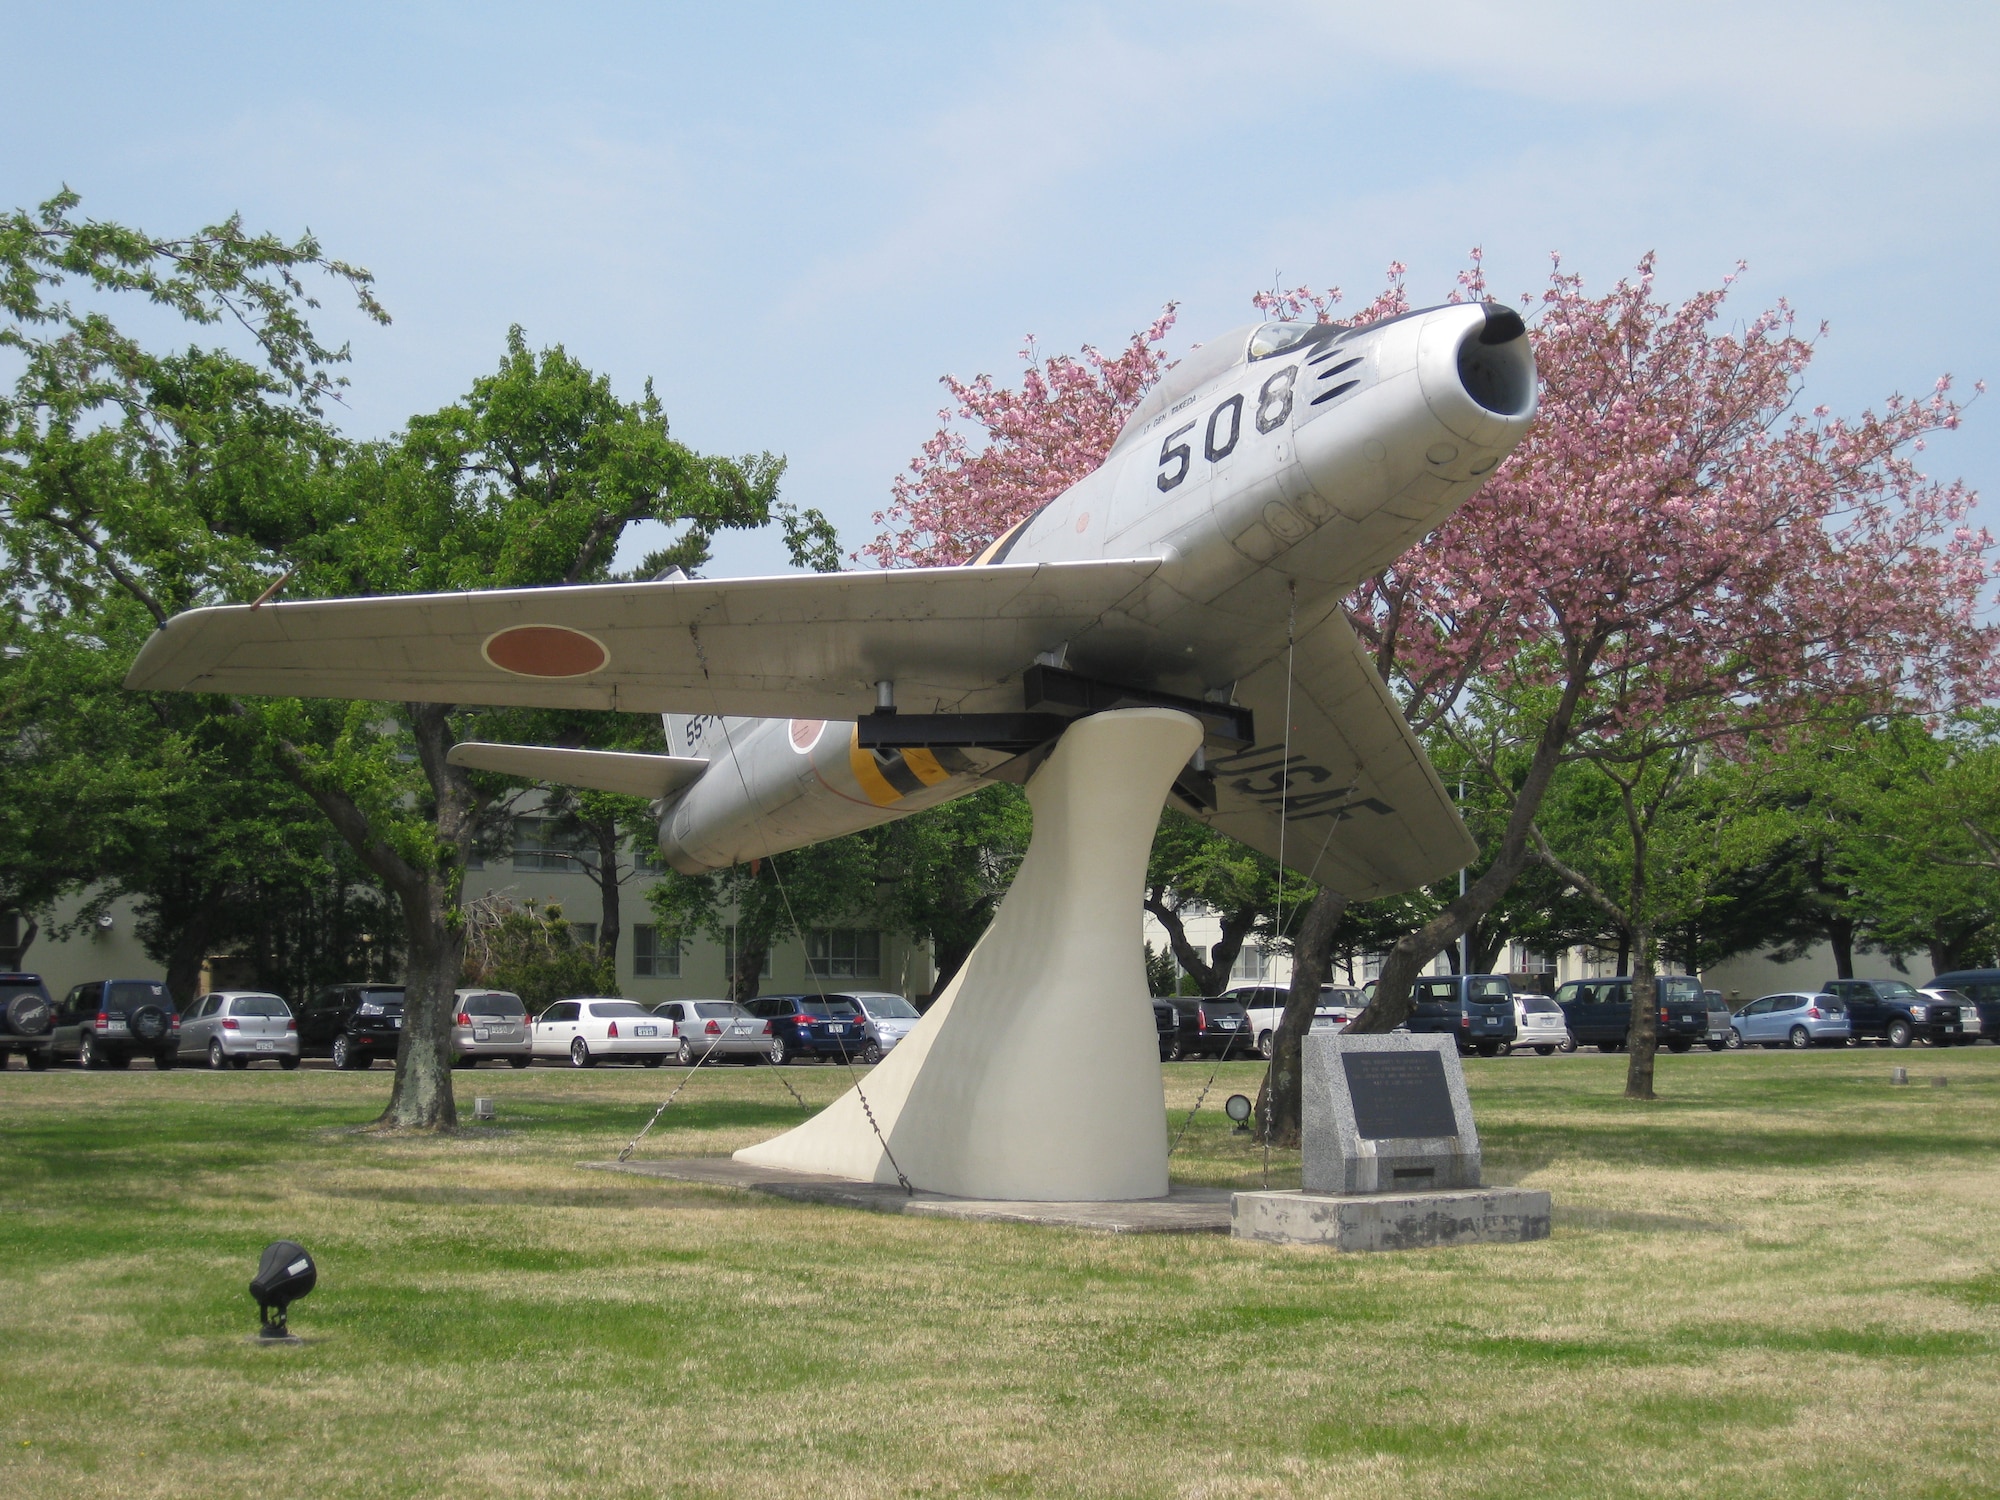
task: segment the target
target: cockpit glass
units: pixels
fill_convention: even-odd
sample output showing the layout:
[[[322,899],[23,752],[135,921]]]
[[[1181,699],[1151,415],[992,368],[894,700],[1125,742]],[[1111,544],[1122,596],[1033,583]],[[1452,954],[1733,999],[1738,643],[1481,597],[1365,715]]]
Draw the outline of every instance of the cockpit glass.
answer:
[[[1320,325],[1311,323],[1289,322],[1263,324],[1252,337],[1248,353],[1250,360],[1266,358],[1283,352],[1299,344]]]

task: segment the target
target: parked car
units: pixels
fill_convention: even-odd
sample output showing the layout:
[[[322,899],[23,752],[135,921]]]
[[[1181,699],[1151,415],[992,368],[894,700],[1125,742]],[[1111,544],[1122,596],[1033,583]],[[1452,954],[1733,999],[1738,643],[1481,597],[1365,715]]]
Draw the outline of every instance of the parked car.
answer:
[[[674,1024],[676,1038],[675,1057],[683,1065],[734,1058],[750,1066],[762,1061],[770,1045],[769,1023],[752,1016],[740,1006],[728,1000],[705,999],[667,1002],[654,1006],[653,1013]]]
[[[1846,1008],[1835,997],[1797,992],[1784,992],[1762,997],[1740,1008],[1731,1022],[1741,1045],[1756,1045],[1771,1048],[1788,1045],[1803,1051],[1817,1045],[1845,1045],[1852,1033]]]
[[[454,1025],[452,1035],[452,1066],[467,1069],[488,1058],[504,1059],[516,1069],[527,1068],[532,1061],[530,1023],[525,1004],[518,995],[501,989],[463,988],[456,991]]]
[[[402,986],[371,984],[340,984],[321,989],[298,1015],[301,1056],[330,1058],[338,1069],[368,1069],[377,1057],[395,1058],[403,1027],[405,991]]]
[[[1412,983],[1408,1029],[1414,1033],[1445,1033],[1453,1036],[1461,1053],[1477,1052],[1483,1056],[1495,1056],[1511,1046],[1517,1035],[1512,985],[1504,975],[1449,975],[1421,978]]]
[[[1531,1048],[1541,1056],[1549,1056],[1560,1050],[1574,1050],[1561,1007],[1551,998],[1538,994],[1516,994],[1513,998],[1516,1032],[1515,1048]]]
[[[28,1070],[39,1071],[47,1068],[50,1058],[50,1038],[56,1007],[42,979],[38,974],[23,972],[0,972],[0,1069],[4,1069],[9,1053],[19,1051]]]
[[[1170,997],[1152,997],[1152,1007],[1160,1056],[1163,1062],[1180,1060],[1183,1055],[1179,1032],[1179,1009]]]
[[[50,1031],[50,1058],[74,1057],[85,1069],[128,1067],[134,1056],[150,1056],[159,1068],[171,1068],[176,1062],[181,1017],[164,982],[152,980],[103,980],[74,986],[57,1008]]]
[[[823,998],[848,1000],[864,1014],[871,1045],[863,1048],[863,1061],[875,1063],[893,1049],[918,1023],[921,1015],[906,997],[885,992],[850,991],[830,994]]]
[[[1909,1047],[1913,1040],[1932,1045],[1953,1045],[1965,1040],[1959,1006],[1931,1000],[1905,980],[1832,979],[1821,990],[1845,1003],[1854,1040],[1875,1039],[1897,1048]]]
[[[1971,1036],[1970,1021],[1975,1010],[1979,1023],[1979,1035],[2000,1043],[2000,969],[1953,971],[1937,975],[1931,982],[1931,988],[1953,990],[1965,997],[1974,1010],[1970,1011],[1961,1003],[1961,1019],[1966,1028],[1966,1034]]]
[[[1247,1058],[1254,1053],[1254,1042],[1244,1004],[1228,995],[1213,997],[1167,997],[1177,1012],[1179,1053],[1180,1057],[1210,1056],[1228,1058]]]
[[[800,1056],[851,1062],[860,1060],[868,1045],[865,1014],[851,999],[798,995],[760,996],[742,1004],[751,1015],[769,1023],[770,1034],[765,1055],[774,1065],[783,1065]]]
[[[673,1023],[631,1000],[586,997],[555,1002],[536,1018],[532,1027],[532,1056],[568,1059],[573,1067],[588,1068],[607,1058],[632,1058],[649,1067],[658,1067],[676,1047]]]
[[[1246,984],[1230,987],[1223,996],[1242,1004],[1255,1051],[1267,1060],[1271,1057],[1277,1029],[1289,997],[1288,987]],[[1358,1014],[1363,1005],[1359,989],[1324,984],[1315,1005],[1313,1030],[1322,1019],[1330,1022],[1336,1029]]]
[[[284,999],[270,993],[249,991],[221,991],[202,997],[186,1012],[179,1034],[178,1052],[181,1057],[205,1057],[211,1069],[230,1067],[245,1069],[258,1057],[275,1061],[286,1071],[299,1067],[300,1044],[297,1023]]]
[[[1718,1051],[1741,1045],[1733,1029],[1733,1016],[1724,996],[1719,990],[1705,989],[1702,994],[1707,1010],[1707,1030],[1703,1039],[1710,1051]]]
[[[1564,1013],[1570,1033],[1579,1045],[1594,1045],[1606,1053],[1626,1047],[1631,1019],[1631,979],[1628,975],[1567,982],[1558,987],[1555,998]],[[1709,1040],[1711,1028],[1707,1001],[1699,979],[1682,975],[1656,975],[1659,1044],[1674,1053],[1687,1053],[1697,1042]]]

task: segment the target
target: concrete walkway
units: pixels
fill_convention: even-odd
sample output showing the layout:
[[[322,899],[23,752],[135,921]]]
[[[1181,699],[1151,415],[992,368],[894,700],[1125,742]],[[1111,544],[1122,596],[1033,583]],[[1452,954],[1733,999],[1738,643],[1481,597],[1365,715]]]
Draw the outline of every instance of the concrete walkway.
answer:
[[[789,1199],[886,1213],[1035,1224],[1119,1234],[1229,1233],[1232,1190],[1175,1185],[1166,1199],[1123,1202],[1079,1202],[1053,1203],[966,1199],[920,1191],[911,1196],[898,1186],[866,1183],[744,1164],[727,1157],[588,1162],[584,1167],[762,1193]]]

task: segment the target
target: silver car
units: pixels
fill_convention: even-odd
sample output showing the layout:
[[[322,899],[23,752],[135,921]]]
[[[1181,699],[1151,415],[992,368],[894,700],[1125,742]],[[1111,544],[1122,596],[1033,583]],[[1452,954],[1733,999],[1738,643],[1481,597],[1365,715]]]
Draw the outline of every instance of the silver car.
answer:
[[[230,1067],[246,1069],[254,1059],[268,1058],[287,1071],[299,1067],[300,1041],[296,1021],[284,999],[265,992],[215,991],[197,1001],[183,1017],[178,1050],[182,1057],[205,1057],[211,1069]]]
[[[531,1032],[525,1004],[517,994],[503,990],[465,987],[456,991],[451,1061],[454,1067],[469,1068],[488,1058],[503,1058],[518,1070],[531,1065]]]
[[[1555,1001],[1539,994],[1517,994],[1513,998],[1517,1034],[1512,1050],[1532,1049],[1542,1056],[1549,1056],[1559,1050],[1574,1051],[1562,1008]]]
[[[861,1061],[873,1063],[893,1049],[918,1023],[921,1015],[905,996],[883,992],[844,992],[827,998],[848,1000],[864,1013],[867,1019],[866,1032],[869,1039],[861,1054]]]
[[[665,1002],[653,1007],[653,1014],[673,1023],[678,1040],[674,1058],[683,1065],[733,1059],[752,1066],[762,1061],[770,1045],[769,1023],[752,1016],[739,1005],[727,1000],[708,999]]]
[[[1759,998],[1737,1011],[1731,1025],[1744,1046],[1787,1047],[1805,1050],[1817,1045],[1845,1045],[1852,1037],[1848,1013],[1840,1001],[1829,995],[1785,992]]]

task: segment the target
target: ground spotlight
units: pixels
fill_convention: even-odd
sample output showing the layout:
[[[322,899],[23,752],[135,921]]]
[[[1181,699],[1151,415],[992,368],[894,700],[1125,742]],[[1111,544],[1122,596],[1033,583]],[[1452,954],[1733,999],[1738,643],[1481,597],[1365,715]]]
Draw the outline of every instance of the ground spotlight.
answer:
[[[1234,1134],[1249,1133],[1248,1120],[1252,1112],[1252,1102],[1247,1096],[1236,1094],[1231,1096],[1225,1101],[1224,1109],[1229,1119],[1235,1122]]]
[[[316,1284],[316,1267],[309,1253],[295,1241],[277,1241],[266,1247],[261,1257],[258,1272],[248,1288],[260,1307],[260,1340],[288,1340],[292,1338],[287,1325],[287,1311],[290,1304],[311,1292]]]

